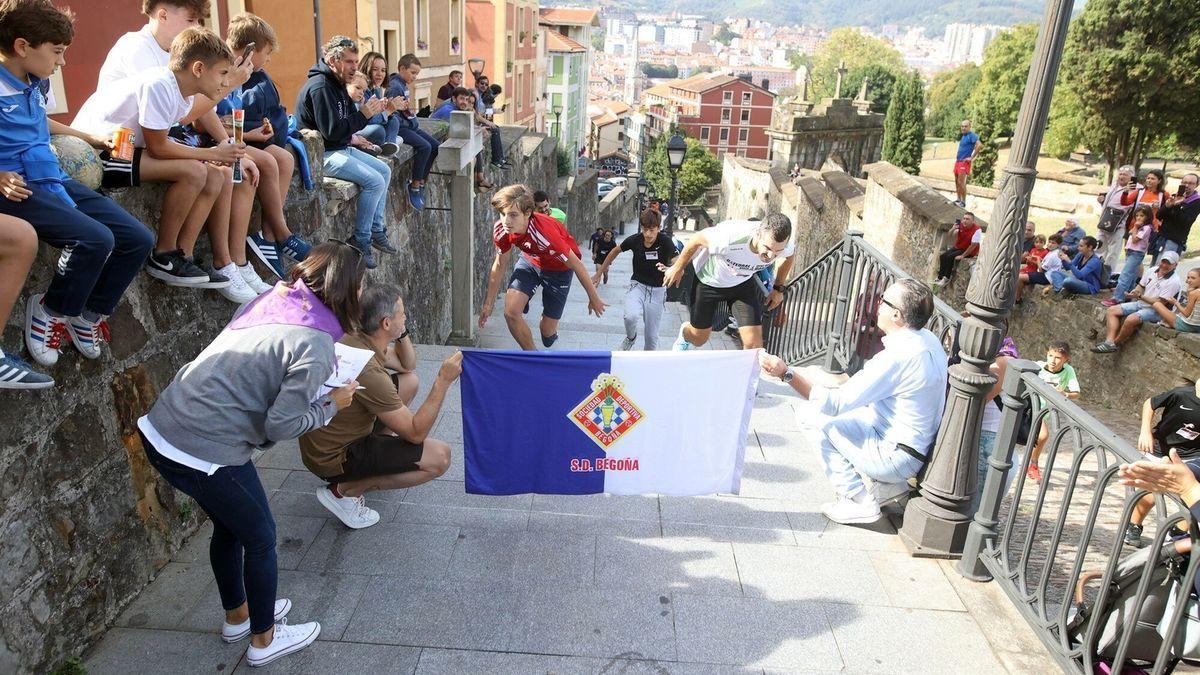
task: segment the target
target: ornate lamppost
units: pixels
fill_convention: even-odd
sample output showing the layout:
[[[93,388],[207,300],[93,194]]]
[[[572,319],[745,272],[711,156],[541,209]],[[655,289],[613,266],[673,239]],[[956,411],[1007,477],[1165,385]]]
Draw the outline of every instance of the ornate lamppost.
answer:
[[[668,140],[667,149],[668,166],[671,173],[671,185],[669,201],[669,210],[664,229],[669,238],[673,232],[673,226],[677,210],[676,200],[679,171],[684,164],[687,147],[686,142],[680,134],[676,133]]]

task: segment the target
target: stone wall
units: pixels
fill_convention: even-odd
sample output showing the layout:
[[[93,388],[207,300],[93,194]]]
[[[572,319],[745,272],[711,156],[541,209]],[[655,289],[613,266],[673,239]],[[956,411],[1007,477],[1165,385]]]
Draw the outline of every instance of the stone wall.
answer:
[[[773,181],[768,162],[737,157],[732,153],[726,153],[724,157],[721,178],[721,190],[717,211],[717,222],[732,219],[745,219],[764,216],[770,207],[770,198],[779,186]]]
[[[0,418],[0,593],[0,672],[45,672],[86,647],[158,571],[202,518],[191,500],[168,488],[145,462],[134,425],[181,366],[201,350],[231,317],[235,308],[215,292],[175,289],[140,275],[110,320],[114,344],[100,360],[88,361],[70,348],[51,371],[58,388],[42,392],[5,392]],[[413,333],[421,343],[442,343],[450,330],[450,212],[438,211],[412,212],[403,193],[412,154],[405,148],[396,158],[387,217],[390,235],[400,254],[383,257],[370,279],[399,285],[405,293]],[[305,137],[317,188],[311,192],[294,183],[286,208],[290,227],[315,241],[351,233],[357,188],[342,181],[321,178],[319,137]],[[505,145],[513,168],[491,178],[499,184],[518,182],[555,189],[554,141],[518,128],[504,128]],[[485,194],[475,197],[476,253],[470,264],[482,280],[491,262],[491,227],[496,217]],[[153,186],[116,192],[114,198],[143,222],[156,223],[163,190]],[[577,184],[576,193],[561,196],[581,228],[595,222],[595,179]],[[58,252],[43,246],[26,287],[26,293],[45,289]],[[25,294],[4,331],[2,344],[11,349],[22,343]],[[429,183],[428,206],[449,206],[448,177],[433,175]],[[423,121],[436,136],[444,136],[445,124]],[[485,284],[476,283],[477,303]]]

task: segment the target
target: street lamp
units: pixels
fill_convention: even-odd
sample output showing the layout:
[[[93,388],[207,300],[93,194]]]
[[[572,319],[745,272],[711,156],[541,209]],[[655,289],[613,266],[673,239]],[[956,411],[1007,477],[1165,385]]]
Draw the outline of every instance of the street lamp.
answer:
[[[645,199],[649,189],[649,182],[643,177],[639,177],[637,182],[638,204],[638,209],[639,215],[644,208]]]
[[[481,58],[476,57],[467,60],[468,68],[473,75],[475,80],[477,80],[483,75],[486,64],[486,60]]]
[[[561,143],[560,124],[560,117],[563,110],[562,105],[553,105],[552,110],[555,117],[555,136]]]
[[[678,178],[678,174],[684,162],[687,149],[686,142],[680,134],[676,133],[670,139],[667,144],[667,152],[668,164],[671,174],[671,186],[667,221],[664,226],[664,231],[669,238],[672,234],[673,226],[677,210],[676,201]]]

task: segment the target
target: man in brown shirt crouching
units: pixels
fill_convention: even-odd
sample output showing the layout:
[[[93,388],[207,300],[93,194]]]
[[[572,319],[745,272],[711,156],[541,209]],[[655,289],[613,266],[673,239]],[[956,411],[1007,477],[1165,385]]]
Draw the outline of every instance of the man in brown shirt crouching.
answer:
[[[416,355],[407,330],[404,304],[396,287],[383,284],[367,288],[360,297],[362,333],[344,335],[341,342],[348,346],[376,352],[357,378],[360,388],[350,405],[340,410],[328,425],[302,436],[299,442],[304,466],[329,484],[316,492],[317,499],[349,528],[366,528],[378,522],[380,514],[366,505],[362,495],[370,491],[408,488],[440,477],[450,466],[450,446],[427,435],[435,425],[447,391],[461,373],[462,354],[458,351],[444,361],[423,404],[414,412],[408,408],[419,386],[415,372]]]

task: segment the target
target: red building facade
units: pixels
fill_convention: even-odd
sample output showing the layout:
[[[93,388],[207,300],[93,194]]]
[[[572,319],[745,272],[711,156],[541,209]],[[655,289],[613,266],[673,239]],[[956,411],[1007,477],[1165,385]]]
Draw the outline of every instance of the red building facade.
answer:
[[[738,156],[766,160],[769,154],[769,141],[765,132],[770,127],[775,97],[771,92],[746,80],[728,75],[701,74],[687,79],[671,81],[647,90],[643,95],[648,112],[647,135],[652,139],[668,132],[672,125],[677,125],[687,135],[704,143],[719,157],[732,152]]]

